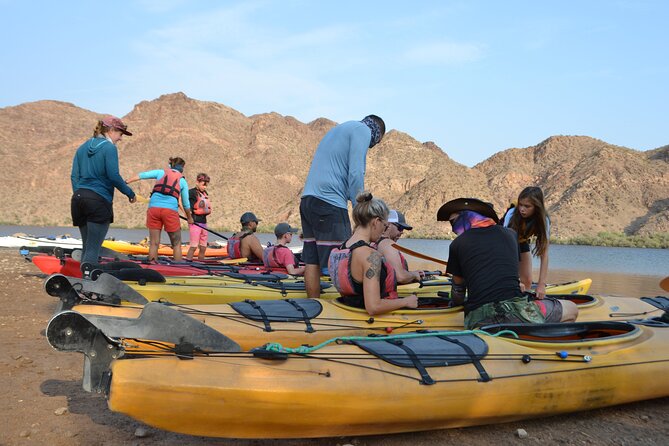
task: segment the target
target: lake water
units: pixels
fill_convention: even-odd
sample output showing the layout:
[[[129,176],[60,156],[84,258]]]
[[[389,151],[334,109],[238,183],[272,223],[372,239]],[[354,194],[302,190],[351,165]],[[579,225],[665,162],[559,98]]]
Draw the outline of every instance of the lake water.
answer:
[[[566,245],[552,245],[550,249],[548,282],[562,282],[590,277],[593,281],[590,292],[594,294],[608,294],[628,296],[644,296],[667,295],[659,286],[659,281],[669,275],[669,249],[620,248]],[[446,240],[411,239],[400,239],[400,244],[410,249],[438,259],[447,260],[450,241]],[[0,236],[9,235],[19,232],[35,235],[51,236],[65,234],[79,237],[78,228],[71,227],[0,226]],[[108,236],[119,240],[138,241],[149,235],[146,229],[124,229],[110,228]],[[439,268],[439,264],[407,257],[412,268],[434,270]],[[262,243],[275,240],[274,234],[257,234]],[[538,275],[538,260],[535,258],[535,280]],[[299,239],[295,236],[292,245],[299,246]],[[210,233],[210,242],[220,239]],[[181,240],[188,240],[188,232],[184,232]],[[168,236],[163,233],[163,242],[168,244]],[[233,234],[221,232],[222,235],[229,236]]]

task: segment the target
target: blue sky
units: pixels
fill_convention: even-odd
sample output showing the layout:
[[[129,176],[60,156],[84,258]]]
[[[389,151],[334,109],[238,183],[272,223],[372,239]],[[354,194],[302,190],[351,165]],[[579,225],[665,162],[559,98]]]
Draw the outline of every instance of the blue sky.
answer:
[[[108,2],[1,0],[0,34],[3,44],[3,60],[0,72],[0,108],[43,99],[66,101],[90,110],[124,116],[137,102],[180,91],[195,99],[219,102],[249,115],[273,111],[307,122],[322,116],[341,123],[373,112],[383,117],[389,127],[408,133],[420,141],[435,141],[453,160],[471,166],[506,148],[531,146],[554,134],[586,135],[642,151],[669,144],[666,109],[669,102],[669,1],[416,1],[234,1],[158,0]]]

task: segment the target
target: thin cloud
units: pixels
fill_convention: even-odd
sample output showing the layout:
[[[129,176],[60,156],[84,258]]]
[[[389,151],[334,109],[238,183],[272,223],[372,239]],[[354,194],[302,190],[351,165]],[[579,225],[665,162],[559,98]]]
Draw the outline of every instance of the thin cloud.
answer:
[[[403,54],[403,59],[407,62],[424,65],[458,65],[478,61],[484,57],[484,46],[471,43],[465,43],[445,42],[435,42],[423,43],[408,49]]]

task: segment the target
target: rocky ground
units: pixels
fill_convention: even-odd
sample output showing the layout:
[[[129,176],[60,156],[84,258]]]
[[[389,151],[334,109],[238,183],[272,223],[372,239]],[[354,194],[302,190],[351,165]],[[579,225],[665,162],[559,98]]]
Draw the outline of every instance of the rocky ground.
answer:
[[[108,410],[104,398],[84,392],[81,387],[82,355],[54,352],[44,337],[45,326],[56,305],[54,298],[49,297],[42,289],[43,279],[33,265],[23,260],[14,249],[0,249],[0,302],[3,308],[0,315],[0,445],[48,444],[53,445],[123,445],[179,444],[262,445],[274,446],[295,445],[331,446],[348,444],[357,445],[399,446],[410,445],[495,445],[517,444],[610,445],[666,444],[669,433],[669,398],[562,416],[497,425],[396,435],[285,441],[258,441],[224,440],[185,436],[154,429]],[[518,429],[523,429],[528,435],[524,438],[518,438]]]

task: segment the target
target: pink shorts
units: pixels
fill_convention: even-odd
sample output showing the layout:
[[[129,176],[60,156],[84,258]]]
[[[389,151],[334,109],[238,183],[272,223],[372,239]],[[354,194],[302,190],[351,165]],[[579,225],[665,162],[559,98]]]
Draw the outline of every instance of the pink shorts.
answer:
[[[198,223],[196,224],[189,225],[190,241],[190,247],[207,246],[208,234],[205,223]]]
[[[146,225],[148,229],[155,229],[160,230],[164,227],[166,232],[177,232],[181,230],[181,226],[178,212],[167,208],[151,207],[147,211]]]

